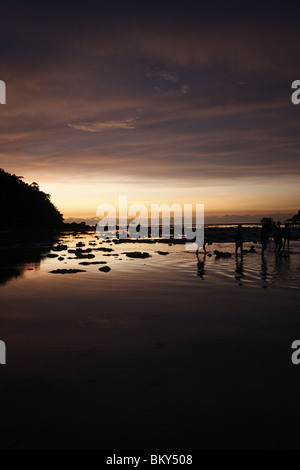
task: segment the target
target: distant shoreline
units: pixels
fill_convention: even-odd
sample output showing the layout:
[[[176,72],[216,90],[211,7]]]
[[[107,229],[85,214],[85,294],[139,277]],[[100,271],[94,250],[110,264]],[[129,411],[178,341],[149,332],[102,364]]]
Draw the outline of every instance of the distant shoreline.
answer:
[[[96,227],[83,224],[66,224],[56,227],[31,227],[24,228],[16,227],[12,227],[0,230],[0,241],[2,246],[5,240],[5,245],[15,241],[32,243],[50,237],[58,237],[63,233],[72,233],[74,236],[86,233],[96,233]],[[213,243],[218,243],[235,242],[236,230],[237,224],[205,224],[205,239],[208,244]],[[145,238],[136,240],[129,239],[114,239],[110,237],[107,239],[116,243],[164,243],[181,244],[186,242],[186,238],[178,239],[174,239],[172,235],[173,231],[171,226],[171,234],[170,238],[158,238],[152,239],[149,231],[149,238]],[[243,236],[245,242],[249,242],[256,243],[260,242],[261,236],[261,224],[257,223],[255,224],[251,223],[249,224],[243,224]],[[300,239],[300,228],[291,228],[291,239],[296,241]],[[163,227],[160,226],[160,233]],[[273,239],[271,234],[270,239]]]

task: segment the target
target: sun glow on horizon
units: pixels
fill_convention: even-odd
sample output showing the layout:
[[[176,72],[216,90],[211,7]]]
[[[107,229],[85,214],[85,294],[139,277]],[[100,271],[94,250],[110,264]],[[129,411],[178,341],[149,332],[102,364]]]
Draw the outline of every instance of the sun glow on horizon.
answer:
[[[166,203],[171,205],[175,203],[184,204],[205,204],[205,214],[219,216],[228,214],[276,212],[294,212],[298,210],[300,195],[300,189],[298,184],[294,183],[288,185],[283,183],[280,187],[280,192],[283,196],[278,201],[278,194],[279,188],[277,184],[239,184],[198,187],[190,187],[175,185],[171,185],[167,180],[159,184],[155,182],[148,184],[130,183],[126,184],[98,183],[92,182],[88,184],[79,182],[66,184],[54,182],[44,182],[40,184],[40,189],[51,195],[51,200],[63,214],[65,218],[87,218],[96,216],[97,207],[104,203],[118,207],[119,196],[127,196],[129,205],[141,203],[150,208],[151,204],[159,204]]]

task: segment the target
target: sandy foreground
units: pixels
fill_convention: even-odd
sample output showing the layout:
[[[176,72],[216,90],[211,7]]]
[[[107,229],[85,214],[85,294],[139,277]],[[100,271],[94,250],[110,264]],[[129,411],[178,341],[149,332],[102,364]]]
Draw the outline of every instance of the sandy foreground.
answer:
[[[35,449],[60,448],[131,449],[289,448],[299,448],[300,388],[300,368],[291,363],[291,343],[300,337],[300,312],[298,280],[299,255],[297,245],[289,258],[282,258],[280,264],[271,251],[267,255],[267,260],[262,266],[260,254],[245,256],[242,264],[234,258],[217,262],[213,256],[207,258],[199,274],[194,254],[182,252],[182,247],[168,247],[169,255],[159,255],[155,246],[147,248],[152,257],[148,260],[129,260],[124,254],[117,257],[104,257],[112,269],[110,273],[98,272],[99,266],[86,267],[86,273],[64,276],[49,274],[58,261],[46,258],[36,270],[29,266],[23,276],[0,287],[1,337],[7,344],[7,365],[0,368],[0,397],[2,405],[0,431],[0,448]],[[78,260],[70,260],[68,267],[78,266]]]

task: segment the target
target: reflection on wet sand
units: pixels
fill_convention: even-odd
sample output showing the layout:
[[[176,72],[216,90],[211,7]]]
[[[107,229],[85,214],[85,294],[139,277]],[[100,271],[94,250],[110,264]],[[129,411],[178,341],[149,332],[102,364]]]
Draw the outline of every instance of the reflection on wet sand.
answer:
[[[235,279],[237,280],[242,284],[241,280],[245,277],[244,272],[244,261],[243,254],[238,255],[238,253],[236,253],[236,268],[235,272],[236,274]]]
[[[43,274],[53,273],[64,274],[68,278],[70,274],[76,272],[80,278],[95,280],[99,278],[99,267],[101,272],[101,264],[106,265],[110,269],[115,282],[126,271],[132,278],[140,272],[153,273],[157,268],[163,270],[165,278],[171,277],[177,272],[181,271],[185,283],[192,282],[192,278],[196,276],[202,280],[219,284],[234,279],[237,285],[243,285],[261,287],[261,282],[286,287],[299,288],[298,263],[299,256],[298,245],[294,244],[289,252],[275,253],[269,250],[262,255],[255,250],[253,246],[247,245],[242,254],[235,254],[233,243],[214,244],[209,251],[196,252],[197,271],[195,272],[194,258],[195,252],[186,252],[183,246],[170,244],[168,252],[159,250],[161,243],[152,243],[147,245],[147,253],[143,252],[145,243],[133,243],[123,244],[115,243],[111,240],[98,240],[93,233],[82,234],[62,233],[50,235],[45,233],[34,236],[30,233],[21,234],[2,233],[0,237],[0,284],[4,284],[9,281],[23,276],[26,271],[40,269]]]
[[[268,278],[270,275],[270,273],[268,271],[267,260],[263,252],[262,256],[261,273],[262,280],[265,282],[267,282]]]
[[[7,250],[8,243],[1,242],[1,270],[4,282],[13,278],[8,269],[24,270],[37,265],[39,270],[0,287],[1,336],[8,348],[8,363],[1,377],[0,400],[5,405],[1,410],[0,449],[115,449],[150,448],[190,449],[200,445],[206,448],[254,448],[299,445],[297,428],[300,417],[298,404],[299,390],[299,375],[290,361],[290,345],[300,327],[299,302],[299,268],[300,252],[298,244],[291,243],[290,258],[276,258],[273,251],[267,250],[264,258],[246,244],[246,253],[235,258],[234,243],[214,244],[206,253],[185,252],[184,246],[168,246],[168,253],[155,243],[147,244],[147,258],[144,244],[122,244],[97,240],[94,234],[78,236],[61,234],[58,245],[49,240],[24,243],[16,240],[10,242],[14,249]],[[83,270],[77,274],[49,274],[60,267],[68,270]],[[101,265],[112,268],[109,274],[98,271]],[[262,279],[269,280],[268,289],[262,289]],[[226,253],[226,257],[214,256],[214,251]]]
[[[199,254],[199,251],[196,252],[197,258],[197,276],[201,278],[202,279],[204,279],[205,272],[205,268],[206,254],[208,253],[204,252],[203,254]]]

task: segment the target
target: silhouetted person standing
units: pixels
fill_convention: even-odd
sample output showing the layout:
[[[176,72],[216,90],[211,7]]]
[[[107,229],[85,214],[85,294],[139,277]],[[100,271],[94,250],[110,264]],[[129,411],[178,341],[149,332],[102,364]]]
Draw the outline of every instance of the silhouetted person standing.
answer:
[[[241,254],[242,256],[243,252],[243,232],[242,225],[238,225],[238,227],[236,233],[236,255],[237,253],[239,248],[240,248]]]
[[[287,247],[288,251],[289,249],[291,234],[289,225],[286,222],[283,232],[284,243],[283,244],[283,248],[284,250],[287,243]]]
[[[268,235],[268,230],[266,226],[267,225],[263,225],[261,231],[261,239],[262,251],[262,255],[263,257],[265,250],[266,252],[267,247],[269,234]]]

